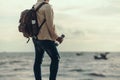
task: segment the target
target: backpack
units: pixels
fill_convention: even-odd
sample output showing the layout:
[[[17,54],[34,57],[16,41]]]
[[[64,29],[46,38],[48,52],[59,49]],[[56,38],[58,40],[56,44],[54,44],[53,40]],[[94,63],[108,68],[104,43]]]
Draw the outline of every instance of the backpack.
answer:
[[[27,44],[29,41],[31,36],[32,37],[37,37],[38,34],[40,29],[45,22],[47,20],[44,19],[40,26],[38,26],[37,15],[36,13],[39,8],[43,6],[41,5],[48,4],[44,2],[42,3],[35,9],[34,10],[34,5],[31,9],[27,9],[23,11],[22,11],[20,16],[18,30],[19,28],[19,32],[22,32],[24,37],[28,38]]]

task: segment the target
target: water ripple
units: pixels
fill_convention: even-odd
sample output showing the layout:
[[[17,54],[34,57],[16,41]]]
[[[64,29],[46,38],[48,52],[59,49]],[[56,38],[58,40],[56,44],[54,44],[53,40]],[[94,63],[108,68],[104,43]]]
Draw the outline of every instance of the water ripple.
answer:
[[[99,77],[107,77],[103,74],[97,73],[88,73],[87,75]]]

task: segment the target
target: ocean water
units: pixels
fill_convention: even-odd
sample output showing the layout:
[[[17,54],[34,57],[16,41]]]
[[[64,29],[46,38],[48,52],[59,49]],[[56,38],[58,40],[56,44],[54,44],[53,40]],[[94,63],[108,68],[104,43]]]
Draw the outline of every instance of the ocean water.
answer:
[[[107,57],[109,58],[106,60],[95,60],[93,56],[95,55],[99,55],[100,52],[79,52],[81,53],[77,55],[77,53],[75,52],[60,52],[61,59],[60,61],[59,70],[57,78],[57,80],[120,80],[120,53],[118,52],[110,52]],[[0,53],[0,80],[34,80],[33,70],[34,58],[34,54],[33,52],[27,53],[23,52],[17,53],[12,53],[2,52],[4,53]],[[45,55],[42,66],[42,75],[43,80],[49,80],[49,71],[50,59],[46,53]]]

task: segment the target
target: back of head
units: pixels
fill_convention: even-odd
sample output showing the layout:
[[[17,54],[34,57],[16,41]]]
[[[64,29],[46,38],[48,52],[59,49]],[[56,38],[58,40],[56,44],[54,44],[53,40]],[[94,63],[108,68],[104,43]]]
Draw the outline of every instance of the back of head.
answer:
[[[49,2],[49,0],[37,0],[37,2],[45,2],[43,1],[48,2]]]
[[[37,2],[44,2],[46,0],[37,0]]]

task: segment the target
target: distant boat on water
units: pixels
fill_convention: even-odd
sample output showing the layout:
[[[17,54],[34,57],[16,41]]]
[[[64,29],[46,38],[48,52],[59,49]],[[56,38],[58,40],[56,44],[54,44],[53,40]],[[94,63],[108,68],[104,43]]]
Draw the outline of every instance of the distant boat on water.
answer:
[[[96,55],[95,54],[94,59],[99,60],[104,59],[102,60],[107,60],[107,58],[108,60],[107,55],[110,53],[108,52],[104,53],[100,53],[100,55]]]
[[[81,52],[80,53],[76,53],[77,56],[81,56],[85,53]]]

